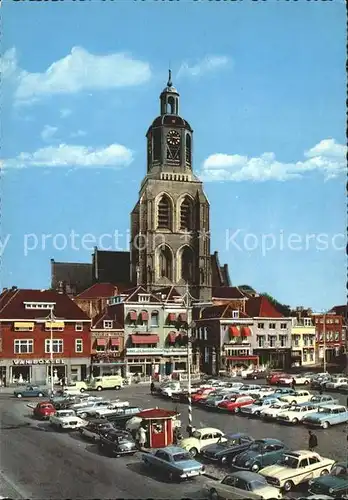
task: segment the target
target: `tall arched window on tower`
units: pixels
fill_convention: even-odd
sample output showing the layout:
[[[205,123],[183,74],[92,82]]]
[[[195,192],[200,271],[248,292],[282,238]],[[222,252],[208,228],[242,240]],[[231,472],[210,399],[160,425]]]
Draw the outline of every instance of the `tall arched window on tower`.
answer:
[[[157,228],[160,229],[171,229],[172,221],[172,216],[171,203],[167,195],[162,195],[158,203],[157,222]]]
[[[173,263],[172,254],[168,247],[163,245],[160,249],[159,254],[159,273],[160,277],[165,277],[169,279],[170,280],[172,280],[172,273]]]
[[[186,137],[186,145],[185,152],[186,164],[190,165],[191,166],[192,145],[190,133],[189,135],[187,132]]]
[[[193,268],[194,262],[193,253],[192,249],[186,246],[185,246],[182,251],[181,256],[181,278],[190,284],[193,280]]]
[[[187,196],[186,196],[182,202],[180,208],[180,230],[189,231],[193,230],[193,208],[191,199]]]

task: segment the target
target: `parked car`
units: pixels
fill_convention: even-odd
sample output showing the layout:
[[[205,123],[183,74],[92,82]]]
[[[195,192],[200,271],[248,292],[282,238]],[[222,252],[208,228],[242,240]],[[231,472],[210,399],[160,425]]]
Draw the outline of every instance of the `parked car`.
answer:
[[[259,393],[261,389],[261,386],[259,385],[245,384],[239,390],[240,394],[253,395],[254,395]]]
[[[102,376],[91,379],[89,385],[90,390],[94,390],[101,391],[105,389],[112,389],[119,390],[122,388],[123,384],[123,379],[121,376],[117,375],[108,375],[106,376]]]
[[[257,398],[266,398],[270,396],[275,397],[279,397],[279,394],[276,395],[275,392],[274,388],[273,388],[270,386],[261,386],[260,389],[257,394],[254,395],[259,397]]]
[[[144,464],[154,470],[167,476],[170,481],[177,481],[194,477],[204,474],[204,466],[200,463],[192,458],[192,456],[184,448],[173,446],[170,446],[157,450],[152,453],[147,453],[142,455],[142,460]]]
[[[266,377],[266,372],[264,371],[253,371],[246,374],[245,379],[251,379],[255,380],[260,379],[265,379]]]
[[[273,394],[274,394],[275,397],[280,397],[284,395],[288,395],[295,394],[296,391],[294,389],[285,387],[280,387],[275,389]]]
[[[317,405],[309,403],[302,403],[297,405],[291,405],[289,409],[285,409],[278,414],[277,419],[278,423],[297,424],[302,422],[305,417],[311,414],[316,413],[318,408]]]
[[[85,427],[80,427],[79,430],[80,435],[85,438],[94,441],[99,441],[101,435],[115,429],[114,425],[110,422],[105,419],[94,419],[89,421]]]
[[[214,428],[208,428],[204,428],[198,429],[193,432],[192,437],[184,438],[180,443],[180,447],[190,452],[191,456],[195,457],[199,453],[200,453],[202,448],[209,445],[217,443],[217,442],[225,439],[224,434],[221,430]]]
[[[238,391],[242,388],[241,387],[245,385],[245,384],[238,382],[227,382],[224,387],[230,389],[234,391]]]
[[[127,401],[116,400],[108,405],[109,406],[100,406],[93,409],[93,410],[89,409],[88,412],[88,416],[90,416],[95,415],[97,418],[105,416],[106,417],[113,414],[119,410],[124,408],[129,407],[129,402]]]
[[[108,413],[105,417],[108,421],[113,423],[115,426],[123,428],[130,419],[142,411],[141,408],[137,407],[127,407],[125,408],[120,408],[116,409],[113,413],[109,414]]]
[[[215,389],[211,388],[205,388],[198,391],[194,394],[191,396],[192,403],[198,403],[199,401],[207,398],[209,394],[215,391]]]
[[[70,399],[67,400],[65,404],[66,409],[72,409],[76,411],[82,409],[82,408],[86,408],[98,401],[103,401],[103,397],[89,396],[87,397],[82,397]]]
[[[160,388],[159,394],[164,397],[168,397],[168,398],[173,396],[173,394],[178,393],[180,392],[182,388],[181,387],[180,382],[176,381],[176,382],[173,381]]]
[[[254,401],[254,403],[242,407],[241,409],[241,413],[242,415],[251,416],[255,416],[257,417],[261,415],[261,411],[266,408],[275,403],[277,403],[277,398],[272,398],[268,397],[263,399]]]
[[[348,498],[348,462],[339,462],[335,463],[329,474],[309,481],[309,492],[312,494],[317,494],[321,496],[325,495],[329,495],[333,498]]]
[[[272,372],[266,379],[268,384],[271,385],[280,385],[280,380],[283,378],[287,377],[287,374],[286,374],[282,372]]]
[[[204,488],[207,495],[210,500],[227,499],[250,499],[254,500],[258,499],[262,500],[281,499],[282,495],[278,489],[268,484],[265,478],[256,473],[245,471],[239,471],[228,475],[223,480],[210,480],[205,484]]]
[[[348,384],[344,384],[342,385],[341,385],[336,389],[340,392],[344,394],[348,394]]]
[[[279,461],[284,453],[288,451],[288,448],[280,440],[269,438],[264,438],[266,439],[257,440],[244,452],[233,457],[232,462],[232,467],[236,469],[249,470],[253,472],[257,472],[266,466],[275,464]]]
[[[27,397],[48,397],[49,395],[47,390],[43,389],[38,386],[29,385],[25,387],[22,387],[24,388],[14,390],[14,396],[18,398]]]
[[[49,419],[50,416],[55,414],[56,410],[52,403],[48,402],[39,402],[35,407],[33,411],[33,416],[38,419],[40,420],[44,420]]]
[[[218,404],[218,409],[226,411],[236,413],[240,412],[241,408],[246,405],[249,405],[254,403],[254,399],[252,396],[246,395],[231,395],[230,398]]]
[[[346,407],[339,405],[328,405],[326,406],[317,408],[317,412],[313,413],[309,415],[303,419],[303,423],[309,426],[314,426],[321,427],[325,430],[331,426],[348,422],[348,410]]]
[[[334,378],[330,381],[326,382],[325,388],[327,389],[325,390],[336,390],[340,386],[348,383],[348,378],[344,377],[338,377]]]
[[[330,381],[331,379],[330,375],[326,374],[327,375],[317,376],[312,379],[310,384],[311,388],[316,389],[321,389],[325,388],[326,382]]]
[[[288,403],[297,404],[302,403],[310,401],[311,397],[313,396],[309,391],[303,390],[299,390],[301,391],[295,391],[293,394],[283,395],[280,398],[281,401],[290,402]]]
[[[311,376],[299,375],[288,375],[286,376],[281,378],[280,380],[280,384],[283,385],[292,385],[293,381],[296,385],[306,385],[310,384],[311,380]]]
[[[85,419],[89,417],[95,417],[97,412],[103,408],[107,408],[108,407],[113,403],[109,400],[102,400],[100,401],[90,401],[88,405],[80,408],[75,409],[77,415]]]
[[[327,394],[323,395],[316,395],[311,398],[309,402],[310,404],[321,405],[334,404],[338,404],[339,402],[339,400],[334,398],[330,395]]]
[[[55,414],[50,416],[49,420],[51,425],[57,428],[62,431],[65,430],[74,430],[78,429],[87,425],[87,422],[81,418],[77,416],[73,410],[58,410]]]
[[[224,393],[216,394],[212,393],[214,394],[209,395],[206,400],[201,401],[203,406],[207,409],[216,409],[220,403],[224,401],[228,401],[231,396],[235,395],[235,393]]]
[[[294,487],[302,483],[307,483],[309,479],[318,477],[329,473],[335,461],[331,459],[323,457],[312,451],[300,450],[285,453],[281,459],[277,464],[269,466],[259,471],[259,474],[264,476],[269,484],[288,492]]]
[[[267,420],[272,420],[276,419],[281,412],[288,409],[292,406],[291,404],[283,401],[278,401],[274,403],[273,403],[267,407],[261,410],[261,411],[260,415],[262,419]]]
[[[232,457],[246,450],[255,440],[251,437],[242,433],[235,433],[233,434],[226,434],[215,443],[202,448],[201,453],[202,457],[209,462],[218,463],[225,465],[231,465]]]
[[[99,450],[108,455],[118,457],[125,455],[134,455],[137,451],[137,447],[135,442],[132,436],[128,432],[121,430],[114,429],[101,434],[98,443]]]

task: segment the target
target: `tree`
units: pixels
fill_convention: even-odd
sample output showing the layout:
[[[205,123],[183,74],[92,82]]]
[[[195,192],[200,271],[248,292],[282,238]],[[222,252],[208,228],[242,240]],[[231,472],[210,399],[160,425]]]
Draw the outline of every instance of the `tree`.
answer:
[[[291,316],[292,311],[290,306],[282,304],[275,299],[274,297],[267,293],[262,293],[260,295],[268,299],[280,313],[287,317]]]

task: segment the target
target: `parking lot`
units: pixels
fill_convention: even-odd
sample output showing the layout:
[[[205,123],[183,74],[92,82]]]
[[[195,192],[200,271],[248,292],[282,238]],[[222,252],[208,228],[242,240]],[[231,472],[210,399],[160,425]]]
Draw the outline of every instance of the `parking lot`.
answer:
[[[132,457],[110,458],[100,454],[96,446],[82,440],[76,432],[64,434],[55,432],[48,422],[38,422],[33,419],[28,405],[35,401],[16,400],[9,395],[2,395],[0,401],[2,415],[1,430],[2,468],[3,477],[17,492],[16,498],[109,498],[113,497],[134,498],[144,497],[153,498],[203,498],[203,485],[209,478],[203,477],[187,482],[171,485],[164,479],[149,473],[142,465],[139,452]],[[198,407],[193,407],[193,423],[195,427],[214,427],[226,432],[243,432],[255,438],[273,437],[281,440],[292,449],[300,449],[307,448],[308,432],[304,426],[288,426],[265,422],[237,415],[210,412]],[[184,404],[175,404],[170,400],[161,399],[150,394],[149,387],[138,384],[131,387],[124,387],[120,392],[106,391],[101,394],[106,399],[114,399],[118,397],[144,409],[156,407],[179,410],[184,430],[187,424],[188,407]],[[346,459],[346,430],[344,426],[336,426],[326,430],[316,430],[319,442],[318,451],[322,455],[338,460]],[[226,471],[209,466],[207,472],[217,477],[223,477]],[[291,492],[290,497],[303,496],[304,490]],[[341,402],[345,403],[346,396],[337,395]],[[0,479],[0,495],[5,496],[1,489],[1,476]]]

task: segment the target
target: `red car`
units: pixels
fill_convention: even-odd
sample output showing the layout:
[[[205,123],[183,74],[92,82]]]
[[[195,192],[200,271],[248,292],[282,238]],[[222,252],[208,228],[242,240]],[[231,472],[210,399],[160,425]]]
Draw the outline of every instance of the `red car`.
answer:
[[[253,404],[255,400],[250,396],[246,395],[242,395],[238,394],[238,395],[231,396],[231,398],[218,404],[218,408],[222,410],[230,412],[237,413],[239,412],[241,407],[244,406]]]
[[[191,399],[193,403],[197,403],[201,400],[207,398],[209,394],[213,392],[216,389],[210,388],[204,388],[206,389],[201,389],[195,393],[193,394]]]
[[[271,373],[267,379],[267,383],[270,385],[278,385],[281,383],[281,379],[284,378],[288,377],[288,375],[282,372],[274,372],[276,373]]]
[[[56,410],[54,406],[49,402],[41,402],[37,404],[37,405],[34,409],[33,413],[35,417],[41,420],[47,419],[52,415],[56,413]]]

